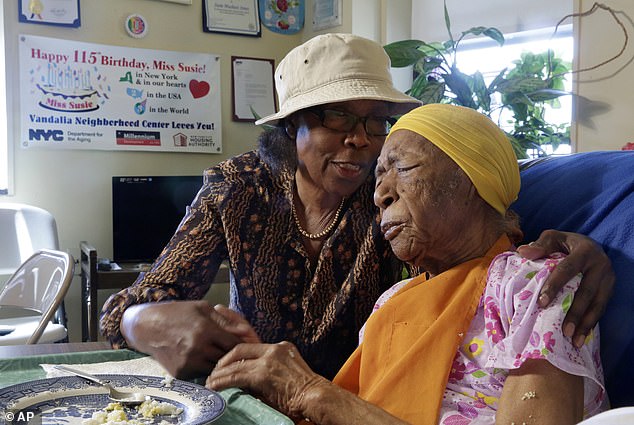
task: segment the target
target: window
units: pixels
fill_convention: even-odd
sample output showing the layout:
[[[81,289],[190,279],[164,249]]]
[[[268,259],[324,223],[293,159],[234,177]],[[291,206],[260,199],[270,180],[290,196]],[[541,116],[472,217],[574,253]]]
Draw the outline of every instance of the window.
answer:
[[[510,34],[505,34],[505,44],[501,47],[491,39],[471,39],[462,41],[456,60],[459,69],[467,74],[471,74],[479,70],[483,75],[488,85],[504,67],[512,68],[514,60],[519,59],[522,53],[528,51],[541,54],[551,48],[557,56],[572,64],[573,54],[573,46],[572,25],[561,26],[553,37],[554,28]],[[572,115],[572,101],[571,96],[563,96],[559,98],[561,108],[546,108],[546,120],[551,123],[556,124],[570,123]],[[571,145],[560,145],[554,153],[549,145],[542,148],[548,153],[561,154],[571,153]],[[572,78],[567,76],[565,86],[565,91],[572,92]],[[506,122],[505,115],[499,117],[492,117],[499,120],[501,127]],[[510,114],[509,110],[504,112]]]
[[[9,155],[8,130],[7,126],[8,122],[6,103],[6,93],[5,56],[4,23],[3,8],[0,6],[0,195],[5,195],[9,193],[9,177],[11,169]]]

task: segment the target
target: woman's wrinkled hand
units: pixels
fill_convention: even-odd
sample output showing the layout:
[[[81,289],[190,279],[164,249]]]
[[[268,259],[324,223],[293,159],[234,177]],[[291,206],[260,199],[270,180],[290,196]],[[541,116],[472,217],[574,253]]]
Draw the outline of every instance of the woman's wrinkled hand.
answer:
[[[239,313],[230,309],[223,305],[219,304],[214,306],[214,313],[216,313],[213,317],[218,324],[226,331],[232,333],[246,343],[261,343],[261,340],[255,331],[246,319]]]
[[[564,335],[571,337],[574,345],[579,348],[583,345],[585,338],[600,319],[613,292],[615,279],[610,260],[600,246],[590,238],[579,234],[552,230],[547,230],[542,233],[537,241],[518,247],[518,251],[521,256],[530,259],[542,258],[556,252],[563,252],[569,255],[555,268],[543,287],[538,301],[542,307],[546,307],[566,283],[579,273],[583,274],[581,283],[576,293],[572,304],[565,318],[563,327]]]
[[[231,387],[238,387],[248,391],[276,409],[291,417],[302,418],[309,407],[304,405],[309,392],[321,386],[330,384],[326,379],[314,373],[302,358],[294,345],[288,342],[283,342],[276,344],[242,344],[238,345],[220,360],[206,381],[206,386],[213,390],[219,390]]]

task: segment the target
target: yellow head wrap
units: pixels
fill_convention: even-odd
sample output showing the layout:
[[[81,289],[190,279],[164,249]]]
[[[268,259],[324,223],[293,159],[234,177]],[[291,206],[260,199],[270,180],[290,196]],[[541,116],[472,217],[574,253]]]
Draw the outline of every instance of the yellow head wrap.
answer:
[[[429,104],[417,108],[402,116],[392,128],[388,138],[396,131],[404,129],[414,132],[424,137],[448,155],[468,176],[483,199],[503,215],[518,195],[520,187],[520,179],[518,163],[510,143],[504,132],[487,117],[470,108],[446,104]]]

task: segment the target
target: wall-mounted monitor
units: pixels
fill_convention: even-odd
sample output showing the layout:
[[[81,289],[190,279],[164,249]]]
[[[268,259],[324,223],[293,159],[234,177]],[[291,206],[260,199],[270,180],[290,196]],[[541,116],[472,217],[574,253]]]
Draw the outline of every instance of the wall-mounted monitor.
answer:
[[[113,261],[123,263],[151,263],[156,259],[175,231],[192,201],[202,185],[202,175],[197,176],[112,176],[113,239]]]

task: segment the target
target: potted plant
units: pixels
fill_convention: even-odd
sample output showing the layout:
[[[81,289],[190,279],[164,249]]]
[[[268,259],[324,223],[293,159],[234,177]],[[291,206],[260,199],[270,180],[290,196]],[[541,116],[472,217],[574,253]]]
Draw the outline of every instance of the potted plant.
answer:
[[[456,59],[460,44],[468,36],[486,36],[502,46],[505,40],[503,35],[498,29],[491,27],[474,27],[462,32],[457,39],[452,35],[450,19],[445,2],[444,11],[449,40],[442,42],[426,42],[418,40],[403,40],[383,46],[391,59],[393,67],[413,66],[414,80],[408,94],[426,103],[451,103],[475,109],[490,116],[505,109],[511,112],[510,122],[499,123],[506,131],[519,159],[527,158],[527,149],[536,149],[543,155],[542,145],[549,144],[556,148],[561,143],[569,143],[569,124],[557,125],[549,123],[544,119],[545,105],[549,104],[557,108],[559,96],[572,94],[562,89],[566,75],[571,66],[555,56],[552,50],[542,53],[524,53],[515,61],[512,69],[504,68],[488,85],[479,71],[469,75],[460,71]]]

